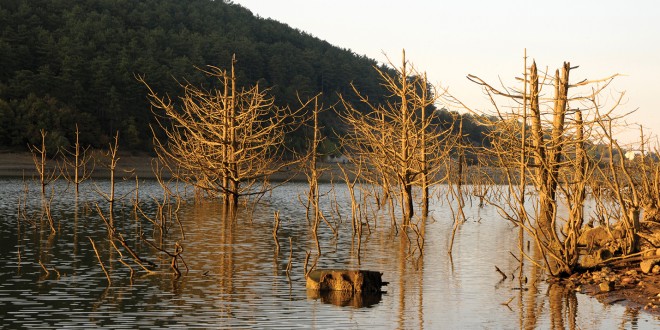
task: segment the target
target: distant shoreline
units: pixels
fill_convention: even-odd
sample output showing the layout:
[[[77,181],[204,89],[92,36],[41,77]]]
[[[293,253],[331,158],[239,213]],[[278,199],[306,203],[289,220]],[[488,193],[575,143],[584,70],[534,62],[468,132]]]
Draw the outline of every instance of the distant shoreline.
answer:
[[[30,179],[36,178],[38,174],[30,152],[0,152],[0,177],[13,177]],[[136,174],[139,179],[155,179],[156,177],[152,168],[152,162],[158,158],[146,154],[142,155],[120,155],[115,174],[116,178],[134,178]],[[344,183],[344,177],[337,163],[331,162],[320,162],[318,165],[321,175],[319,182],[327,183],[329,182]],[[271,181],[276,182],[288,181],[295,182],[307,182],[307,178],[304,172],[297,172],[294,168],[293,170],[276,173],[271,176]],[[97,162],[91,177],[95,179],[101,179],[108,178],[109,174],[108,169]],[[496,169],[489,169],[489,174],[500,180],[503,179]],[[58,166],[56,160],[48,160],[48,167],[51,171]],[[104,159],[104,156],[99,152],[96,153],[97,159]],[[164,173],[162,178],[166,179],[170,178],[170,174]],[[464,184],[471,184],[470,175],[468,175],[468,180]],[[353,165],[345,164],[346,168],[350,169]],[[353,175],[349,173],[349,179],[354,180]],[[468,171],[475,170],[468,166]]]
[[[38,176],[31,152],[0,152],[0,177],[19,177],[30,178]],[[149,156],[134,156],[130,155],[124,156],[120,155],[117,165],[116,173],[117,177],[130,176],[126,174],[137,174],[139,178],[147,178],[151,179],[155,178],[150,162],[156,158]],[[108,169],[97,163],[93,170],[92,178],[102,178],[108,176]],[[47,162],[47,170],[52,171],[58,167],[57,160],[49,159]]]
[[[0,152],[0,177],[6,177],[32,179],[37,177],[38,173],[35,166],[31,152]],[[116,177],[137,177],[141,179],[155,179],[156,177],[152,168],[152,162],[158,158],[147,155],[120,155],[117,164],[116,173]],[[318,167],[329,167],[329,170],[325,171],[320,180],[322,182],[343,182],[343,176],[337,165],[333,163],[321,163]],[[275,174],[271,176],[271,181],[284,181],[289,180],[295,182],[306,182],[307,179],[304,173],[295,173],[295,171],[288,171]],[[94,169],[91,177],[97,179],[107,178],[109,174],[108,170],[104,166],[97,163]],[[52,159],[47,161],[47,169],[52,171],[58,167],[57,161]],[[171,176],[163,174],[164,178],[168,178]]]

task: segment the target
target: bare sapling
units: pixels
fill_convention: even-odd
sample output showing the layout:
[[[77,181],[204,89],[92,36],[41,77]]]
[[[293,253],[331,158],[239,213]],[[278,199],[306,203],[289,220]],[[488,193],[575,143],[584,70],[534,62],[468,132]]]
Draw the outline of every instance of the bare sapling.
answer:
[[[324,215],[320,208],[320,200],[319,179],[326,169],[318,167],[318,159],[324,156],[320,153],[319,146],[326,137],[321,136],[321,129],[318,116],[321,112],[325,110],[318,102],[320,94],[306,101],[298,100],[301,104],[301,108],[305,108],[313,101],[313,108],[311,112],[312,130],[312,137],[308,144],[308,150],[306,155],[303,159],[303,164],[306,164],[304,170],[309,185],[309,189],[307,193],[307,200],[305,204],[308,223],[311,222],[314,236],[319,254],[321,253],[318,238],[318,231],[321,220],[323,220],[336,237],[337,231],[329,222]]]
[[[351,222],[353,231],[353,235],[358,234],[358,227],[360,222],[361,222],[359,210],[359,203],[356,197],[355,186],[359,182],[360,176],[362,169],[361,163],[358,163],[354,169],[352,174],[346,169],[342,165],[338,164],[338,166],[342,173],[344,178],[345,183],[348,189],[351,202]]]
[[[607,173],[603,172],[599,167],[600,175],[606,179],[603,182],[607,192],[613,197],[612,200],[618,209],[614,210],[618,223],[622,228],[625,233],[624,246],[622,246],[623,252],[627,254],[638,252],[639,248],[639,240],[638,233],[640,229],[640,215],[641,203],[640,192],[637,187],[641,182],[634,180],[632,174],[634,162],[628,162],[623,158],[624,152],[622,148],[613,135],[613,128],[615,119],[610,115],[610,111],[601,114],[599,110],[600,107],[596,98],[590,99],[596,109],[599,116],[599,124],[603,134],[603,137],[607,144],[608,159]],[[620,155],[618,161],[614,158],[615,153]],[[608,215],[600,215],[603,217],[608,217]],[[610,236],[614,236],[610,231]]]
[[[42,195],[45,195],[47,185],[53,182],[59,178],[59,171],[55,168],[50,170],[47,164],[48,158],[47,153],[46,140],[47,132],[43,129],[40,130],[41,138],[41,146],[32,145],[28,145],[28,149],[30,150],[40,183]]]
[[[274,212],[274,223],[273,230],[272,232],[274,241],[276,245],[276,255],[279,254],[280,246],[278,239],[278,233],[280,226],[280,220],[279,211]]]
[[[458,157],[455,165],[456,171],[453,170],[454,166],[452,166],[454,162],[450,159],[447,163],[447,173],[449,178],[447,181],[447,188],[449,192],[446,196],[447,202],[452,214],[453,224],[449,245],[447,253],[452,256],[453,246],[456,234],[461,224],[462,224],[467,220],[464,211],[465,203],[462,191],[463,182],[464,154],[462,143],[458,142],[457,147]],[[452,201],[453,200],[457,201],[456,212]],[[459,127],[459,136],[462,130]]]
[[[639,156],[633,157],[632,165],[635,166],[634,177],[640,182],[634,186],[639,190],[640,204],[644,216],[643,221],[660,221],[660,163],[656,157],[659,153],[657,143],[654,149],[651,145],[649,137],[645,136],[643,126],[639,125],[640,134],[639,151]]]
[[[289,275],[292,268],[292,264],[293,248],[292,239],[293,238],[289,237],[290,248],[290,252],[288,261],[287,266],[285,271],[286,273],[286,275],[290,282],[290,277]],[[307,261],[306,259],[305,268],[307,265]],[[307,274],[306,272],[306,268],[305,270],[305,274]]]
[[[161,246],[165,245],[168,234],[175,221],[178,225],[179,231],[181,236],[181,240],[185,240],[185,230],[179,218],[179,212],[182,203],[182,199],[179,193],[172,190],[171,185],[175,184],[170,181],[166,181],[163,177],[163,172],[164,168],[159,160],[152,160],[152,172],[162,191],[162,196],[160,200],[155,196],[149,196],[156,206],[155,215],[150,215],[145,212],[139,203],[139,199],[136,186],[136,197],[134,209],[138,218],[145,219],[153,225],[154,233],[154,237],[158,238]]]
[[[110,227],[114,229],[114,208],[116,200],[115,195],[115,178],[117,162],[119,161],[118,152],[118,146],[119,132],[117,132],[115,136],[114,143],[110,143],[106,156],[108,159],[107,167],[109,171],[109,187],[107,193],[102,191],[99,187],[95,185],[95,189],[98,194],[107,201],[108,205],[108,222]]]
[[[55,195],[54,191],[51,191],[50,197],[46,198],[44,195],[42,198],[42,204],[43,213],[42,217],[45,217],[49,224],[50,230],[51,230],[51,234],[55,234],[57,232],[52,214],[52,212],[51,208],[53,199]]]
[[[465,160],[465,149],[466,147],[462,135],[462,118],[459,122],[459,128],[455,147],[457,159],[455,163],[456,170],[454,174],[452,170],[454,166],[450,166],[454,163],[451,159],[447,162],[450,168],[447,171],[448,183],[450,195],[455,199],[458,204],[457,207],[457,212],[454,221],[458,223],[463,223],[467,220],[464,212],[465,202],[464,194],[463,194],[465,171],[466,167]]]
[[[76,140],[72,150],[62,149],[61,151],[63,164],[62,173],[67,181],[71,182],[75,187],[76,197],[79,192],[79,185],[90,178],[95,167],[95,163],[91,153],[89,151],[91,146],[81,147],[79,140],[79,131],[77,123],[75,132]]]
[[[314,231],[315,233],[320,219],[319,198],[319,192],[318,181],[324,170],[318,168],[318,160],[320,156],[318,148],[324,137],[320,137],[320,129],[318,119],[319,112],[323,109],[319,109],[318,100],[319,95],[317,95],[313,98],[314,106],[312,110],[312,138],[308,143],[308,151],[304,161],[303,162],[306,166],[305,174],[306,174],[309,186],[309,190],[307,194],[306,209],[306,214],[308,221],[314,224]],[[305,102],[298,100],[305,108],[311,100]],[[310,219],[310,213],[313,214],[313,219]]]

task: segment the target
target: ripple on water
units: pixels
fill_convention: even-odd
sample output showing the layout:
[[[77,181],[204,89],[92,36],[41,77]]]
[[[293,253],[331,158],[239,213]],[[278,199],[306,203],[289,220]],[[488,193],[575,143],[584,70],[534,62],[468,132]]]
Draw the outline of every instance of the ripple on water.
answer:
[[[314,259],[316,246],[297,196],[308,188],[303,184],[292,184],[275,191],[267,204],[257,211],[252,221],[240,217],[234,224],[223,221],[217,204],[183,204],[179,216],[186,231],[186,239],[182,240],[177,225],[172,227],[166,248],[171,248],[175,240],[181,241],[190,272],[180,278],[172,277],[167,258],[163,259],[145,243],[139,244],[131,237],[140,230],[150,241],[157,242],[158,234],[145,220],[138,226],[129,209],[118,211],[117,224],[141,256],[159,263],[158,275],[146,275],[125,255],[137,274],[131,280],[128,268],[117,261],[118,256],[108,241],[105,226],[93,208],[97,202],[102,208],[105,202],[94,190],[91,182],[84,184],[77,204],[65,185],[56,183],[52,209],[59,227],[56,235],[50,236],[48,230],[40,231],[26,221],[17,222],[16,203],[24,188],[22,180],[0,179],[0,248],[11,253],[0,268],[0,304],[3,326],[41,328],[265,328],[517,328],[521,327],[548,328],[557,323],[552,317],[560,316],[564,325],[574,322],[581,329],[617,327],[622,324],[631,328],[658,327],[660,322],[644,314],[634,314],[620,306],[603,306],[593,299],[581,295],[564,297],[563,302],[577,300],[577,309],[569,314],[565,302],[555,314],[547,295],[547,286],[540,280],[537,290],[522,291],[522,298],[513,300],[509,308],[500,304],[521,293],[513,289],[518,282],[508,280],[498,284],[500,277],[494,270],[495,265],[507,273],[513,273],[519,265],[508,253],[517,250],[517,230],[499,217],[495,208],[466,207],[468,221],[461,225],[455,237],[452,260],[446,255],[453,225],[452,214],[445,201],[433,203],[433,219],[427,223],[423,258],[412,254],[417,243],[408,246],[402,234],[394,235],[388,221],[380,220],[361,241],[361,260],[356,259],[357,245],[347,215],[351,212],[346,188],[338,184],[334,189],[344,217],[337,238],[322,222],[319,233],[324,254],[318,261],[318,267],[358,268],[382,271],[384,280],[390,282],[379,302],[369,308],[331,305],[307,296],[303,271],[307,251]],[[147,196],[163,196],[154,181],[144,181],[140,186],[144,211],[152,215],[156,206]],[[277,255],[272,235],[273,213],[279,209],[282,221],[279,235],[280,251]],[[112,279],[110,287],[87,238],[93,239]],[[27,200],[27,214],[39,214],[40,198]],[[132,185],[125,181],[117,188],[123,194],[131,191]],[[291,249],[292,253],[291,275],[285,275]],[[29,186],[32,196],[39,196],[37,186]],[[98,181],[98,187],[106,190],[108,182]],[[50,271],[47,275],[38,261]],[[338,218],[328,217],[334,225]],[[130,201],[122,202],[130,209]],[[16,260],[20,249],[21,261]]]

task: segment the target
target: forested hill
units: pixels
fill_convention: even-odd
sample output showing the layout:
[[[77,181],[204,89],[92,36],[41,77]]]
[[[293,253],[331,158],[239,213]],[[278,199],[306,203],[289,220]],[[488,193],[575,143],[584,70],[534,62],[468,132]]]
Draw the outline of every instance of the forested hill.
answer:
[[[169,93],[174,99],[181,91],[175,79],[187,80],[196,85],[209,82],[195,67],[210,65],[228,69],[232,55],[236,53],[239,81],[244,84],[255,84],[272,88],[271,93],[279,105],[297,105],[296,91],[308,96],[323,91],[326,105],[334,103],[338,91],[351,98],[350,85],[351,81],[372,100],[379,100],[383,94],[374,66],[376,62],[273,20],[256,17],[248,10],[231,2],[203,0],[1,0],[0,5],[0,135],[0,149],[25,148],[27,143],[40,143],[39,129],[47,129],[50,148],[73,143],[76,123],[81,131],[81,144],[104,148],[116,131],[120,131],[120,144],[123,149],[150,150],[151,134],[147,124],[153,121],[144,86],[136,82],[135,75],[144,75],[149,84],[161,93]],[[323,119],[326,128],[336,125],[336,115],[327,111]]]
[[[186,79],[197,85],[207,79],[194,68],[212,65],[227,68],[234,53],[238,59],[237,68],[241,82],[271,87],[277,104],[296,104],[296,90],[306,95],[322,91],[328,96],[347,91],[351,81],[376,98],[379,82],[373,68],[375,61],[340,48],[276,21],[256,17],[248,10],[240,6],[222,1],[198,0],[75,0],[2,0],[0,6],[0,147],[21,146],[39,141],[39,129],[46,128],[51,138],[64,143],[72,141],[76,122],[80,128],[83,145],[105,146],[115,131],[119,130],[123,148],[143,149],[149,147],[150,137],[148,126],[152,116],[147,101],[145,88],[136,81],[135,74],[145,75],[147,81],[157,90],[175,95],[180,92],[175,79]]]

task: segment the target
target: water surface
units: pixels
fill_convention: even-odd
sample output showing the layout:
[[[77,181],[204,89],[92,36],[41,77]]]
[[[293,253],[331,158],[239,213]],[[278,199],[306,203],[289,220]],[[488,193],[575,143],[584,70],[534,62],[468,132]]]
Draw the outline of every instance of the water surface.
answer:
[[[447,253],[453,225],[453,215],[448,203],[437,198],[425,226],[424,253],[420,255],[414,233],[408,238],[391,228],[389,220],[370,220],[358,249],[348,218],[350,211],[346,189],[339,184],[324,198],[323,207],[331,223],[338,226],[338,236],[334,237],[327,225],[321,223],[320,236],[322,255],[317,261],[320,268],[357,268],[381,271],[388,284],[383,295],[347,299],[342,306],[335,297],[319,297],[305,290],[304,267],[306,253],[316,256],[316,245],[299,198],[306,190],[305,184],[289,184],[274,191],[253,213],[242,212],[235,221],[225,221],[218,202],[194,203],[192,199],[182,205],[178,215],[185,233],[185,240],[175,222],[162,246],[172,252],[177,241],[185,248],[182,254],[190,270],[181,277],[175,277],[169,267],[170,259],[136,238],[141,231],[150,241],[159,242],[159,234],[147,220],[134,217],[134,181],[122,181],[118,186],[118,195],[125,197],[118,203],[115,225],[141,256],[159,264],[158,273],[150,276],[130,262],[136,274],[131,278],[129,269],[117,261],[120,257],[110,245],[105,225],[96,211],[96,204],[105,212],[107,203],[95,190],[107,191],[107,182],[85,183],[77,200],[72,188],[59,181],[49,188],[50,207],[57,233],[51,234],[48,224],[41,214],[43,209],[40,191],[36,184],[8,178],[0,180],[0,311],[3,327],[10,328],[165,328],[406,328],[448,329],[507,328],[651,329],[660,326],[660,321],[643,312],[618,305],[604,305],[590,297],[546,284],[541,274],[527,263],[523,266],[527,284],[518,281],[520,264],[509,253],[518,254],[518,229],[500,217],[494,207],[468,203],[465,210],[468,219],[457,231],[451,259]],[[153,216],[163,193],[156,181],[141,181],[138,196],[146,214]],[[280,251],[276,251],[272,231],[274,211],[279,211],[282,222],[279,234]],[[88,238],[94,241],[112,280],[109,286]],[[495,270],[495,265],[510,276],[505,281]],[[286,270],[290,259],[292,268],[288,276]],[[332,215],[337,208],[343,219]],[[330,191],[331,185],[321,186],[323,191]]]

